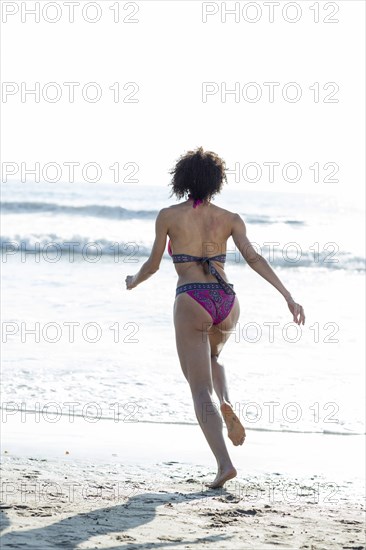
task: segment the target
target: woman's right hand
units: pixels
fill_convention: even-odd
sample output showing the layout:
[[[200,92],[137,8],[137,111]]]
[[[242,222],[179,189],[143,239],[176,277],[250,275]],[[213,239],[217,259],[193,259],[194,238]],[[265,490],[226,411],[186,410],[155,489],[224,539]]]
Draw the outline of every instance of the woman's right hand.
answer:
[[[126,289],[129,290],[134,289],[136,285],[135,284],[135,275],[131,276],[130,275],[126,277],[125,281],[126,285]]]
[[[296,324],[300,325],[305,323],[305,316],[303,308],[300,304],[296,303],[291,297],[289,300],[287,300],[288,307],[293,316],[293,320]]]

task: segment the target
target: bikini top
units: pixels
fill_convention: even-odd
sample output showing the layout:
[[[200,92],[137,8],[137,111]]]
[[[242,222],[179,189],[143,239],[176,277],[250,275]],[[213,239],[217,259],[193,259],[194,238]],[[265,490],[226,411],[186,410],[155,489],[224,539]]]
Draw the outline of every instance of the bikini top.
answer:
[[[168,253],[172,258],[174,263],[197,262],[201,263],[204,268],[206,273],[210,273],[215,276],[221,286],[225,289],[226,293],[230,294],[234,294],[233,288],[224,280],[213,264],[212,260],[218,261],[224,264],[226,259],[226,254],[223,254],[210,257],[199,257],[186,254],[173,254],[171,248],[171,242],[169,238],[168,245]],[[194,201],[193,208],[196,208],[197,204],[204,202],[200,199]],[[190,194],[188,198],[192,198]]]

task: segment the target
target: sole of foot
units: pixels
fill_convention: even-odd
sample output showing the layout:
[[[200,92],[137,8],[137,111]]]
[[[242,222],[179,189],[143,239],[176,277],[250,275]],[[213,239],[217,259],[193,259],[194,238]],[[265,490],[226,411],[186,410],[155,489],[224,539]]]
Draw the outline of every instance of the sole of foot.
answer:
[[[234,446],[243,445],[246,435],[244,427],[235,413],[231,405],[227,403],[223,403],[220,407],[222,415],[224,419],[228,432],[228,436],[234,445]]]

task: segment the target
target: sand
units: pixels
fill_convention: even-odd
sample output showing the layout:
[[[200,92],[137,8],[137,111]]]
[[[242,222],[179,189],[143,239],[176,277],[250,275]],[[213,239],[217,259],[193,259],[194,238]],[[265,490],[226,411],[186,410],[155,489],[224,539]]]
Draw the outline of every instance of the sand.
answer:
[[[112,549],[143,550],[159,548],[216,549],[364,549],[363,461],[363,437],[313,434],[294,434],[247,431],[246,443],[241,448],[232,448],[233,461],[238,470],[238,477],[230,481],[221,489],[211,490],[204,485],[215,477],[215,465],[198,426],[164,425],[100,421],[94,425],[84,420],[35,423],[30,417],[23,423],[15,414],[3,424],[2,463],[2,530],[1,549],[27,548],[40,550],[61,549]],[[341,452],[346,447],[347,465]]]

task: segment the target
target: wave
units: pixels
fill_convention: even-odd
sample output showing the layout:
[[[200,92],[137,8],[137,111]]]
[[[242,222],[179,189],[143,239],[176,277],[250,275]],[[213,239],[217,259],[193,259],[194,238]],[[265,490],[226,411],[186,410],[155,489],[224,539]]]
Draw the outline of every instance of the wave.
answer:
[[[66,239],[52,233],[46,234],[34,234],[26,236],[0,237],[0,248],[2,252],[2,261],[6,261],[8,257],[18,254],[24,257],[30,254],[40,254],[47,261],[53,262],[63,258],[72,262],[75,255],[87,261],[95,262],[104,257],[112,257],[116,261],[127,263],[139,263],[139,258],[148,257],[151,252],[151,244],[144,244],[136,242],[119,242],[108,239],[101,238],[93,240],[89,238],[76,235]],[[285,255],[281,248],[271,250],[267,247],[263,247],[261,254],[273,267],[290,268],[304,267],[309,268],[343,269],[349,271],[366,271],[365,258],[358,256],[346,251],[338,251],[331,258],[328,251],[323,251],[315,258],[313,252],[306,250],[301,250],[298,259]],[[227,264],[247,264],[238,250],[227,250],[226,255]],[[170,259],[167,250],[162,257]]]
[[[48,202],[21,202],[12,201],[1,203],[1,210],[3,214],[26,214],[49,213],[58,215],[83,216],[121,220],[140,219],[155,219],[159,210],[131,210],[120,206],[98,205],[82,205],[76,206],[60,204]],[[243,214],[248,223],[259,224],[267,224],[282,223],[292,225],[304,225],[305,221],[281,217],[277,217],[263,215],[259,216],[257,215]]]
[[[154,219],[157,215],[159,211],[151,210],[130,210],[119,206],[97,205],[89,205],[79,206],[63,205],[46,202],[6,202],[1,204],[1,209],[2,213],[20,214],[47,213],[66,215],[75,215],[96,217],[112,219],[122,219],[126,220],[131,219]]]

